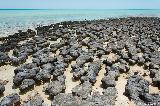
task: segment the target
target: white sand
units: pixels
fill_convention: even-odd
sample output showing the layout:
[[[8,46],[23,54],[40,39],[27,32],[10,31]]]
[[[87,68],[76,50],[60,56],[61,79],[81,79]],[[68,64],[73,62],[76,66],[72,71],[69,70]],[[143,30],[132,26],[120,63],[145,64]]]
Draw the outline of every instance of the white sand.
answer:
[[[70,67],[66,68],[66,72],[65,70],[64,74],[66,77],[65,84],[66,86],[65,93],[73,93],[71,92],[72,88],[76,87],[75,86],[80,84],[80,81],[79,80],[77,81],[72,80],[72,78],[73,74],[70,72],[72,68],[71,69],[71,64],[75,64],[75,61],[74,61],[68,66]]]
[[[92,93],[93,92],[99,91],[100,93],[101,95],[103,91],[103,87],[102,89],[101,85],[102,84],[101,81],[104,76],[104,73],[106,73],[105,66],[104,64],[103,64],[100,71],[99,72],[97,77],[96,78],[96,82],[92,88],[93,89]]]
[[[0,69],[0,79],[4,81],[5,80],[9,81],[8,82],[5,86],[5,89],[4,96],[6,96],[12,93],[17,93],[18,91],[18,89],[12,89],[13,83],[14,69],[15,71],[16,67],[8,65],[3,65],[5,66],[1,66]],[[1,96],[0,101],[2,98]]]
[[[33,57],[32,56],[28,56],[28,58],[25,63],[25,64],[29,63],[33,63],[32,62]]]
[[[116,99],[115,105],[118,106],[135,106],[133,101],[131,101],[127,98],[129,97],[127,97],[123,94],[125,91],[125,86],[127,83],[127,79],[124,79],[126,78],[122,76],[124,75],[120,75],[120,77],[119,77],[117,82],[116,80],[116,88],[118,92],[118,95]]]
[[[82,50],[86,52],[88,52],[88,47],[86,46],[82,46]]]

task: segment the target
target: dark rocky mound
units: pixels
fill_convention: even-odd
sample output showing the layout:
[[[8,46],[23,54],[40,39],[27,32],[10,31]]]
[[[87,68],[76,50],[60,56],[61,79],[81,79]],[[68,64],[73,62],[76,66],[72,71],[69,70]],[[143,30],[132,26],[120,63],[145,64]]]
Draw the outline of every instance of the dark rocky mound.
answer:
[[[25,40],[28,38],[30,38],[36,35],[36,32],[30,29],[29,29],[25,32],[19,31],[19,33],[15,33],[14,35],[10,35],[7,37],[1,37],[0,40],[3,41],[3,44],[0,44],[0,50],[1,52],[5,52],[15,48],[17,46],[18,42]]]
[[[90,83],[88,81],[84,82],[82,85],[78,85],[72,89],[72,94],[78,96],[83,98],[81,99],[85,99],[91,94],[92,90],[92,86],[91,83]]]
[[[74,96],[71,94],[67,94],[62,93],[58,94],[56,97],[55,95],[53,102],[52,100],[52,105],[51,106],[61,105],[62,106],[81,106],[82,99],[80,97]]]
[[[61,81],[52,81],[54,82],[50,82],[45,88],[44,86],[44,90],[48,95],[49,93],[50,97],[52,97],[58,95],[60,93],[64,92],[65,88],[65,84],[60,82]]]
[[[114,66],[110,66],[112,67],[106,67],[106,71],[107,71],[106,75],[105,75],[103,79],[102,77],[101,83],[102,81],[102,86],[105,90],[107,87],[115,87],[116,86],[116,82],[115,82],[118,78],[120,74],[119,70],[120,72],[119,65],[118,67]]]
[[[140,94],[145,93],[149,93],[149,82],[141,77],[142,76],[137,75],[133,75],[135,76],[131,76],[128,80],[125,88],[125,92],[128,96],[129,95],[130,98],[135,100],[139,100],[140,98],[139,99]]]
[[[0,95],[3,94],[4,90],[5,92],[5,88],[4,84],[0,83]]]
[[[23,106],[46,106],[46,104],[45,104],[43,99],[38,93],[34,92],[32,95],[31,94],[27,100],[23,102]]]
[[[147,106],[149,105],[153,105],[158,106],[160,103],[160,95],[158,94],[150,94],[149,91],[149,82],[142,78],[142,77],[138,75],[134,75],[132,76],[128,79],[127,84],[125,88],[125,91],[126,95],[127,95],[132,99],[135,101],[138,106],[142,106],[147,105]]]
[[[69,94],[60,93],[59,95],[55,96],[53,101],[52,102],[52,106],[60,105],[61,106],[111,106],[115,105],[115,100],[117,96],[116,97],[117,92],[115,88],[113,87],[111,87],[107,88],[105,91],[104,89],[103,95],[100,95],[99,92],[92,93],[94,94],[90,97],[85,98],[85,99],[78,96],[73,96],[73,95],[69,93]]]
[[[9,62],[10,59],[8,55],[2,52],[0,52],[0,66],[4,65],[8,62]]]
[[[0,103],[0,106],[18,106],[20,103],[20,96],[18,94],[14,93],[15,94],[11,94],[3,98]]]
[[[104,90],[103,95],[100,95],[99,92],[97,92],[93,93],[92,97],[90,98],[88,98],[84,101],[82,103],[83,106],[111,106],[115,105],[115,101],[117,96],[117,93],[116,88],[112,87],[108,87],[108,88]]]
[[[27,89],[29,88],[35,84],[34,80],[36,79],[36,75],[40,70],[39,66],[38,68],[36,64],[32,63],[27,63],[29,64],[25,64],[19,67],[14,70],[15,74],[13,81],[14,85],[19,86],[20,84],[20,90],[24,91],[22,90]]]
[[[22,83],[19,88],[21,92],[23,92],[29,89],[34,87],[35,83],[36,82],[32,79],[24,79],[22,82]]]

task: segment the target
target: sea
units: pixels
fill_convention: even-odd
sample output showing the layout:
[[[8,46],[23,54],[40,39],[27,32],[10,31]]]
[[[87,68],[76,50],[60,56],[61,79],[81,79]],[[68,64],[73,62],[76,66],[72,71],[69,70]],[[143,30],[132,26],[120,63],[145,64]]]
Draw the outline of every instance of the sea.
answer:
[[[90,10],[91,9],[0,9],[0,37],[5,36],[11,35],[15,33],[19,30],[27,30],[28,28],[33,29],[38,26],[41,25],[47,25],[56,23],[64,21],[72,21],[91,20],[106,19],[113,18],[132,17],[160,17],[160,10],[158,9],[102,9],[97,9],[99,10],[94,9]]]

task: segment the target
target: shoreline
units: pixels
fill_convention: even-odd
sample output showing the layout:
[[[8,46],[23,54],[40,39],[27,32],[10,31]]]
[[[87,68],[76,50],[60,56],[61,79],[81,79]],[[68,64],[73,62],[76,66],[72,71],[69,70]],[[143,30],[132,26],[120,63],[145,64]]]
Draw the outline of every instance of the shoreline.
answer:
[[[160,78],[159,74],[160,64],[159,62],[160,56],[159,50],[160,46],[159,42],[160,26],[158,26],[160,22],[160,18],[156,17],[129,17],[125,18],[114,18],[95,20],[73,21],[65,21],[58,23],[38,27],[34,30],[30,29],[16,33],[7,37],[0,37],[0,86],[0,92],[3,85],[5,89],[0,96],[0,103],[6,103],[7,99],[3,99],[12,93],[17,93],[19,97],[14,98],[17,102],[14,101],[13,104],[21,103],[21,105],[29,103],[37,104],[34,102],[38,101],[38,103],[50,106],[51,104],[62,105],[76,105],[85,106],[93,104],[106,105],[106,104],[118,106],[135,106],[139,104],[143,104],[154,103],[160,99],[160,95],[159,82]]]
[[[8,24],[4,24],[4,27],[8,27],[9,28],[4,28],[3,31],[0,31],[0,37],[6,37],[10,35],[13,35],[14,33],[18,33],[18,30],[20,30],[24,32],[28,31],[27,30],[27,29],[31,29],[34,30],[39,26],[48,26],[52,24],[56,24],[65,22],[76,21],[84,21],[86,20],[84,17],[83,19],[79,19],[71,20],[67,19],[57,20],[52,20],[52,22],[50,18],[48,21],[40,20],[42,21],[37,21],[37,22],[34,20],[35,21],[31,20],[33,21],[25,20],[29,22],[27,23],[28,22],[24,23],[13,23],[18,25],[13,25],[16,27],[14,27],[11,25],[8,26]],[[89,21],[104,20],[114,19],[123,18],[130,18],[135,17],[133,18],[139,17],[144,18],[148,17],[149,18],[160,18],[160,16],[148,15],[139,14],[137,15],[127,15],[115,16],[103,18],[87,19],[88,22]],[[22,24],[29,24],[24,26]],[[40,24],[37,24],[38,23]]]

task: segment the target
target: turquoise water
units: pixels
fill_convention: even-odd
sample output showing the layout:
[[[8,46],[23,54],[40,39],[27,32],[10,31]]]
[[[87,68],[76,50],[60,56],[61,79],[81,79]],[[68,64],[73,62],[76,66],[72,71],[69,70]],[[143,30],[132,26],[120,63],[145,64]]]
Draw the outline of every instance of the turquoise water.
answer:
[[[3,36],[14,33],[15,32],[20,29],[25,30],[28,28],[33,28],[40,24],[44,25],[64,21],[85,20],[85,19],[89,20],[100,19],[114,18],[119,17],[138,16],[158,17],[160,16],[160,10],[138,10],[133,9],[127,10],[44,10],[38,9],[40,10],[35,10],[29,9],[31,10],[23,9],[19,10],[13,9],[15,10],[9,9],[7,10],[0,10],[0,35]]]

